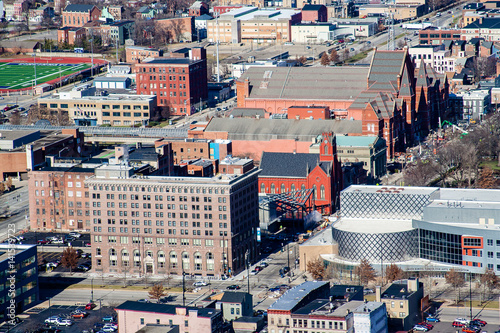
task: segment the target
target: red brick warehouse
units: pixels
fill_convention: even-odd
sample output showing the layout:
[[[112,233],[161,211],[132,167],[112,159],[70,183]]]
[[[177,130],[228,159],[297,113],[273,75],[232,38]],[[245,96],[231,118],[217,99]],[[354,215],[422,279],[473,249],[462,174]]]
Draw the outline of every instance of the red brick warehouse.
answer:
[[[157,105],[160,107],[168,108],[170,115],[190,115],[196,112],[207,101],[208,95],[206,50],[203,48],[194,48],[189,50],[188,57],[184,58],[180,57],[158,58],[151,61],[138,64],[135,65],[137,86],[137,94],[157,95]]]

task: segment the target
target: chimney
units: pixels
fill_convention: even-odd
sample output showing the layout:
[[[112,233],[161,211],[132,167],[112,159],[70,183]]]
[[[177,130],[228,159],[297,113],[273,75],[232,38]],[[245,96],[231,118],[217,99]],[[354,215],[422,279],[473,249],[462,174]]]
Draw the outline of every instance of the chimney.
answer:
[[[407,279],[407,287],[409,292],[414,292],[418,291],[419,287],[419,279],[417,278]]]
[[[376,293],[375,297],[376,295],[375,300],[377,302],[381,302],[381,286],[376,286]]]

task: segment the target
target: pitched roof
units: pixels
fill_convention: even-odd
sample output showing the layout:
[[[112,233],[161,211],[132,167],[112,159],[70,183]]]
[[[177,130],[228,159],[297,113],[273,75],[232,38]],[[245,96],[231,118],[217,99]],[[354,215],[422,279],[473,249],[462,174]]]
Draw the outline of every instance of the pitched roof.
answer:
[[[372,108],[376,112],[379,119],[388,118],[392,117],[396,102],[391,94],[387,94],[383,92],[371,90],[366,90],[361,93],[351,105],[348,109],[365,109],[368,103]]]
[[[207,132],[228,132],[228,140],[252,140],[265,141],[273,139],[296,139],[299,141],[310,141],[322,133],[351,134],[362,134],[362,121],[356,120],[321,120],[317,119],[311,120],[281,119],[264,119],[242,118],[214,118],[210,120],[205,130]]]
[[[358,66],[318,67],[279,67],[265,68],[258,66],[248,68],[248,70],[237,80],[243,82],[248,79],[251,86],[250,93],[248,98],[253,99],[277,99],[312,100],[352,100],[364,89],[366,89],[366,79],[370,67]]]
[[[65,7],[64,12],[89,12],[95,7],[94,5],[78,4],[70,4]]]
[[[369,86],[376,84],[376,88],[373,89],[382,90],[398,90],[398,85],[397,81],[398,75],[401,75],[407,53],[407,50],[397,51],[384,51],[376,50],[373,56],[368,77],[368,82]]]
[[[187,314],[190,311],[198,311],[198,317],[205,317],[210,318],[216,316],[222,311],[220,310],[208,308],[186,307],[181,306],[177,305],[164,304],[152,303],[145,303],[134,301],[126,301],[114,309],[117,310],[133,311],[142,312],[160,313],[167,314],[176,314],[176,308],[185,308]]]
[[[295,153],[285,153],[263,152],[261,160],[260,169],[262,170],[258,177],[283,177],[306,178],[309,172],[313,170],[318,165],[327,175],[331,169],[331,162],[320,162],[319,154]]]

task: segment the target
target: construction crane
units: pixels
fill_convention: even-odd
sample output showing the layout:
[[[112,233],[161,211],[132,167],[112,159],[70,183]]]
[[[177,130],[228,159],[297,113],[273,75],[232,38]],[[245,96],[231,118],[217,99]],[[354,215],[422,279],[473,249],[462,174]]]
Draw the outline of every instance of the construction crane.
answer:
[[[455,129],[461,132],[461,136],[460,137],[462,138],[469,133],[469,132],[450,122],[446,120],[442,122],[440,127],[442,128],[444,125],[448,125],[452,127],[452,130],[454,133]],[[444,135],[443,136],[444,138]]]

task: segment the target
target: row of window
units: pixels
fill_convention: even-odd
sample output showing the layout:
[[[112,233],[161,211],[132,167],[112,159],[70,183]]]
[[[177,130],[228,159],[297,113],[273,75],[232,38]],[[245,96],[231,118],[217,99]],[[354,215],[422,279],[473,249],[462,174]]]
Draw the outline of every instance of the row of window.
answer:
[[[317,199],[325,200],[325,186],[323,185],[320,186],[320,190],[318,193],[316,185],[313,185],[313,189]],[[271,183],[269,193],[274,194],[276,194],[276,187],[274,183]],[[260,188],[260,192],[263,193],[267,193],[265,183],[261,183]],[[282,183],[280,188],[280,192],[278,193],[286,193],[287,189],[284,183]],[[296,189],[295,184],[291,184],[290,189],[291,192],[296,191]],[[305,184],[301,184],[301,190],[305,190],[306,188]]]
[[[162,73],[166,73],[166,68],[164,67],[159,67],[157,72],[156,69],[158,68],[154,67],[147,67],[149,68],[149,72],[146,67],[142,67],[142,71],[141,68],[138,68],[138,72],[147,73],[145,72],[153,73],[157,73],[155,72]],[[186,68],[181,68],[169,67],[168,69],[168,73],[186,73]]]
[[[157,237],[155,242],[155,238],[151,237],[127,236],[107,236],[108,242],[110,244],[120,244],[127,245],[131,240],[131,244],[141,244],[141,240],[145,245],[152,245],[156,243],[157,246],[163,246],[167,242],[169,246],[175,246],[179,245],[183,246],[187,246],[191,245],[195,246],[199,246],[214,247],[214,239],[202,239],[194,238],[196,239],[181,238],[180,241],[176,238],[163,238]],[[223,247],[228,247],[228,239],[223,239],[218,241],[218,246]],[[98,243],[102,243],[104,237],[100,235],[94,235],[94,242]]]
[[[132,113],[130,112],[123,112],[123,117],[132,117]],[[115,117],[121,117],[121,112],[112,112],[112,116]],[[102,116],[105,117],[109,117],[111,113],[109,112],[102,112]],[[133,115],[135,117],[141,117],[141,113],[139,112],[134,112]],[[145,117],[149,118],[149,113],[142,113],[142,116]]]
[[[157,192],[164,193],[162,192],[171,193],[182,193],[213,194],[225,194],[225,190],[216,188],[198,188],[176,187],[147,186],[128,186],[100,185],[93,185],[93,190],[106,191],[131,192]]]

